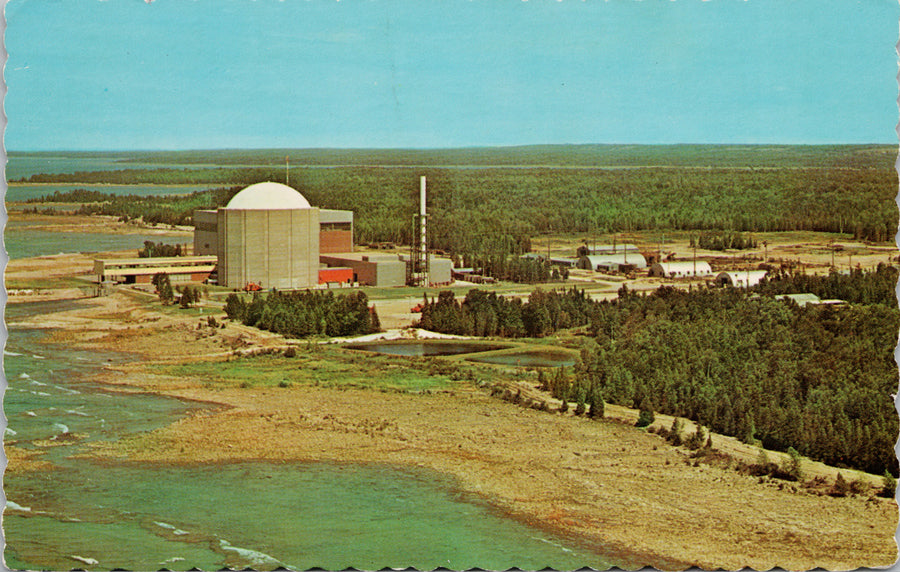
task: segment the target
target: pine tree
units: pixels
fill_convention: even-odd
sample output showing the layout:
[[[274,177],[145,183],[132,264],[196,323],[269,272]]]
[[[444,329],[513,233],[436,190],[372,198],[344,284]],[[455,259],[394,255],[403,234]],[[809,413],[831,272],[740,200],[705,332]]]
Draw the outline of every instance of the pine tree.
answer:
[[[605,403],[601,393],[599,390],[595,390],[592,395],[590,406],[588,413],[589,417],[595,419],[602,419],[605,415]]]

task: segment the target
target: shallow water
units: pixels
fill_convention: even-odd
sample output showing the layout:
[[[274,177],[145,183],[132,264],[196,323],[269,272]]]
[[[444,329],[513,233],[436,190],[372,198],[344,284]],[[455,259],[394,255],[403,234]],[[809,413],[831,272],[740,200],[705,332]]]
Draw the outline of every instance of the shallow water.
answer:
[[[12,328],[4,359],[9,386],[3,403],[10,422],[6,440],[24,448],[40,448],[59,470],[5,476],[4,489],[10,503],[4,515],[7,564],[13,568],[86,569],[219,569],[223,567],[271,569],[281,565],[301,569],[317,566],[327,569],[401,567],[464,569],[477,566],[488,569],[607,567],[610,562],[599,547],[582,546],[504,516],[481,501],[456,491],[451,480],[432,472],[373,465],[321,463],[245,463],[181,466],[90,461],[71,457],[93,442],[151,430],[171,422],[198,406],[153,395],[112,393],[90,381],[91,375],[108,362],[129,359],[121,354],[77,351],[64,346],[39,343],[42,332]],[[79,306],[77,301],[16,305],[9,307],[7,321],[49,308],[63,310]],[[171,451],[173,461],[178,461],[179,451]]]
[[[4,233],[4,244],[10,259],[17,259],[66,253],[115,251],[134,249],[137,257],[137,250],[143,247],[145,241],[169,244],[185,244],[193,242],[191,236],[168,236],[137,234],[77,233],[31,230],[21,226],[9,226]]]
[[[497,350],[506,348],[510,346],[499,344],[493,345],[461,341],[427,341],[425,342],[377,342],[345,345],[349,349],[360,350],[389,355],[408,356],[439,356],[456,355]]]

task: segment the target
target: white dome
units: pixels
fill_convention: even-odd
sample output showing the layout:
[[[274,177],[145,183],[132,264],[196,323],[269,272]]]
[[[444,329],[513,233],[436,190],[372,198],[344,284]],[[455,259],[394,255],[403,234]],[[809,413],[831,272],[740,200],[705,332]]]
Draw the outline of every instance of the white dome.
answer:
[[[308,209],[312,207],[309,203],[297,190],[282,184],[273,182],[264,182],[251,185],[237,193],[224,208],[240,210],[270,210],[293,209]]]

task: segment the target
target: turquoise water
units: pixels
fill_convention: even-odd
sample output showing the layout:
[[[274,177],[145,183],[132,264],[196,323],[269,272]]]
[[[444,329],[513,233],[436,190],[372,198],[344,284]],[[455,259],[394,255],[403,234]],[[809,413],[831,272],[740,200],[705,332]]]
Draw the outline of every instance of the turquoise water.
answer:
[[[10,259],[16,259],[65,253],[116,251],[135,249],[135,257],[145,241],[160,242],[168,244],[183,244],[192,243],[191,236],[168,236],[137,234],[75,233],[32,230],[21,227],[10,226],[4,233],[4,245]]]
[[[91,382],[91,375],[107,363],[130,359],[122,354],[83,352],[40,342],[41,332],[11,327],[4,360],[8,383],[4,406],[9,421],[6,442],[24,448],[40,448],[59,470],[5,476],[4,487],[9,504],[4,515],[7,565],[17,568],[108,570],[115,567],[137,570],[169,568],[174,570],[236,568],[272,569],[281,565],[301,569],[317,566],[325,569],[402,567],[463,569],[477,566],[488,569],[608,567],[611,561],[602,555],[602,548],[584,546],[506,517],[478,499],[459,493],[448,479],[431,472],[376,465],[251,462],[213,465],[141,464],[72,458],[92,442],[110,440],[162,426],[201,406],[152,395],[114,393]],[[52,308],[59,310],[78,307],[79,301],[9,306],[7,321],[14,324],[18,317]],[[179,461],[179,450],[171,451],[173,464]]]

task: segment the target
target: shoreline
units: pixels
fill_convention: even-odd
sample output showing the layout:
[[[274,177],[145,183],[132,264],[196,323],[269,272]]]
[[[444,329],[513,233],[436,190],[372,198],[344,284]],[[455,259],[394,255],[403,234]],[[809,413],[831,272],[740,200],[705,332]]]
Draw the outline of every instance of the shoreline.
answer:
[[[253,461],[378,463],[433,470],[459,484],[459,489],[524,522],[537,523],[563,538],[580,538],[586,545],[612,547],[616,553],[639,555],[638,562],[668,569],[686,568],[687,563],[705,568],[846,567],[890,565],[897,556],[892,534],[896,527],[896,503],[887,500],[837,499],[775,489],[773,485],[710,465],[692,466],[685,452],[665,444],[659,437],[614,421],[600,422],[536,412],[490,397],[485,391],[463,384],[430,395],[307,386],[248,388],[162,374],[137,363],[104,367],[96,382],[181,399],[209,404],[157,430],[116,441],[92,444],[81,456],[117,463],[146,462],[187,464]],[[87,349],[111,348],[159,360],[169,350],[191,348],[180,360],[198,359],[215,344],[209,339],[193,341],[196,317],[160,313],[123,295],[89,300],[84,309],[61,311],[50,320],[66,334],[50,341]],[[279,343],[279,338],[261,332],[250,340],[263,348]],[[28,318],[46,324],[47,314]],[[181,447],[186,459],[172,459]],[[874,519],[879,523],[874,533],[868,523]]]

